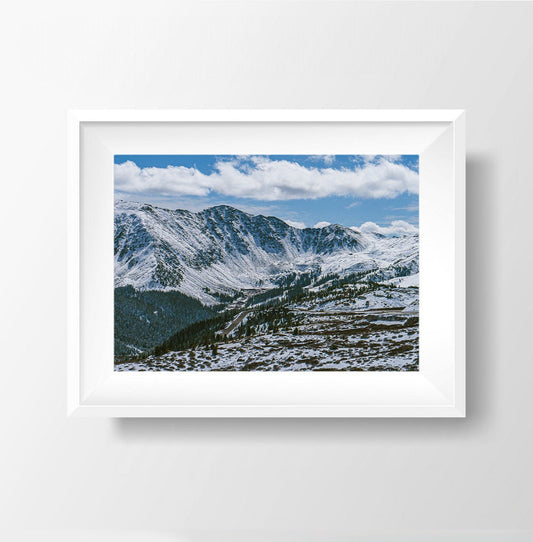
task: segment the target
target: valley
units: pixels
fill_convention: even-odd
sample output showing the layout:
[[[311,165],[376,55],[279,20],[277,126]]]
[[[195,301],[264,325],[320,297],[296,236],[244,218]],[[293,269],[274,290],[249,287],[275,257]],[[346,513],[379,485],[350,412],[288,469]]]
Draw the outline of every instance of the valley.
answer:
[[[146,205],[118,202],[115,211],[115,285],[122,303],[127,292],[128,312],[114,305],[123,317],[119,325],[115,322],[115,369],[119,371],[208,371],[306,371],[315,370],[372,371],[418,371],[418,234],[407,234],[386,236],[337,225],[318,228],[295,229],[276,217],[254,216],[224,205],[197,213],[165,210]],[[142,344],[134,336],[145,337]],[[171,303],[166,296],[175,296]]]
[[[310,311],[298,314],[298,332],[283,326],[274,331],[266,330],[248,337],[230,336],[230,341],[221,341],[214,350],[213,345],[204,345],[181,351],[171,351],[159,356],[151,355],[143,359],[118,365],[116,370],[153,370],[157,371],[180,370],[262,370],[269,371],[322,370],[365,371],[410,371],[418,369],[418,313],[388,310],[354,312],[326,313]]]

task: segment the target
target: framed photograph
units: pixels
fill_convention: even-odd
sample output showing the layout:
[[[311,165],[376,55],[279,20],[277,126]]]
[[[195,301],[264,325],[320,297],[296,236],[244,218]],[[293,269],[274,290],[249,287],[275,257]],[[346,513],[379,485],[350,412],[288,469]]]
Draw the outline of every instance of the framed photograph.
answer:
[[[69,299],[68,398],[70,415],[150,417],[465,417],[465,131],[463,110],[312,111],[113,111],[81,110],[69,112]]]

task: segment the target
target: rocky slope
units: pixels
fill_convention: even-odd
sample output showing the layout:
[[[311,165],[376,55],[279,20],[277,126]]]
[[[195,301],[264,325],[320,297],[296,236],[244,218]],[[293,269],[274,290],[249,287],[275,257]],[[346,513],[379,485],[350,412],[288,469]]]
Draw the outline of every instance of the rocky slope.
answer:
[[[412,275],[418,272],[418,234],[389,236],[361,231],[336,224],[320,228],[296,229],[278,218],[249,214],[228,206],[217,206],[195,213],[183,210],[168,210],[145,204],[119,201],[115,205],[115,287],[131,285],[138,290],[175,290],[209,305],[216,303],[222,295],[230,295],[246,289],[274,287],[290,274],[314,273],[317,277],[336,273],[340,276],[356,272],[374,270],[380,280],[388,280],[398,276]]]

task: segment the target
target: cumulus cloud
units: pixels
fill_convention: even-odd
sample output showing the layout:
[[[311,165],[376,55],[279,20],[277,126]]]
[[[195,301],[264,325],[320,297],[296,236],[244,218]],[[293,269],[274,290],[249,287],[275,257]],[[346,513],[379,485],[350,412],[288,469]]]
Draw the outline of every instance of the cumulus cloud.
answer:
[[[305,223],[302,222],[285,219],[284,218],[284,222],[290,226],[291,226],[298,229],[305,229],[306,227]]]
[[[312,227],[315,228],[323,228],[328,226],[332,224],[331,223],[326,221],[322,221],[317,223]]]
[[[245,158],[237,157],[231,160],[217,160],[212,173],[206,174],[193,167],[176,166],[139,168],[134,162],[130,161],[115,165],[115,188],[120,192],[132,194],[171,196],[207,196],[212,193],[228,196],[273,201],[300,199],[313,199],[331,196],[348,196],[373,199],[378,198],[393,198],[403,193],[418,194],[418,174],[402,164],[381,159],[376,163],[369,163],[349,169],[337,169],[329,167],[307,167],[298,163],[285,160],[274,160],[261,156],[254,156]]]
[[[138,194],[146,193],[163,195],[194,196],[207,196],[212,188],[208,177],[196,169],[179,166],[168,166],[164,168],[153,167],[139,168],[133,161],[127,161],[121,164],[115,164],[114,170],[115,188],[121,191]]]
[[[372,222],[366,222],[358,227],[352,227],[352,229],[370,233],[378,233],[383,235],[392,236],[411,234],[418,233],[418,227],[403,220],[395,220],[388,226],[380,226]]]

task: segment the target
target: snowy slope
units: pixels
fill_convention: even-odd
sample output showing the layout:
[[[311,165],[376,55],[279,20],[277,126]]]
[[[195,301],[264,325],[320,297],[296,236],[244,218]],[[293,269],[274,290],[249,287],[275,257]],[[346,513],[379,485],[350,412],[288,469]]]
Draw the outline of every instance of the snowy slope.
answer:
[[[115,287],[129,285],[142,290],[158,289],[176,290],[209,304],[216,302],[215,293],[231,293],[244,289],[274,287],[276,280],[291,272],[301,273],[314,271],[323,275],[332,273],[341,275],[366,270],[378,270],[380,280],[388,280],[400,275],[410,275],[418,272],[418,235],[385,236],[336,225],[319,228],[296,229],[276,217],[255,216],[228,206],[213,207],[197,213],[181,210],[168,210],[140,203],[118,201],[115,205]]]

